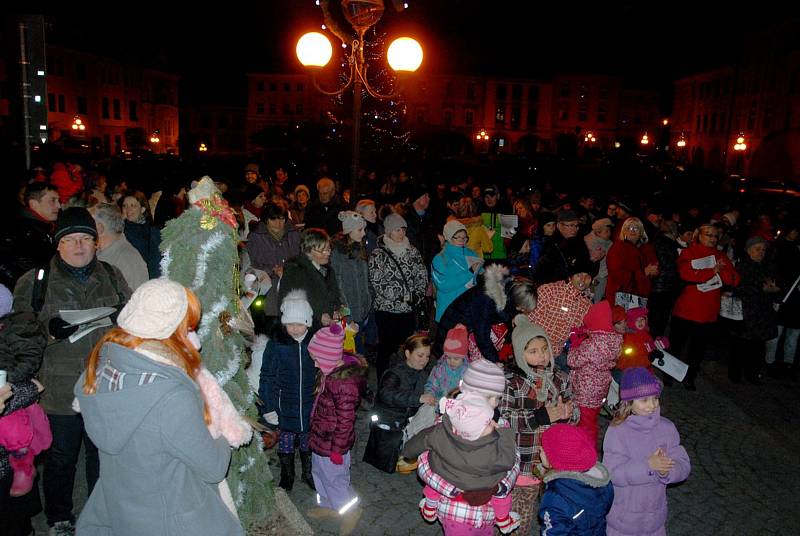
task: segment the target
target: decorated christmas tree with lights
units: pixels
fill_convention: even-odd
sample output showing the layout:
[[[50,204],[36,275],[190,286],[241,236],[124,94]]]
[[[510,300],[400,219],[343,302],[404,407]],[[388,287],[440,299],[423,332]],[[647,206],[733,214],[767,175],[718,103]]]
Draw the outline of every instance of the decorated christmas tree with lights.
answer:
[[[202,346],[202,361],[226,392],[240,414],[255,420],[258,416],[254,403],[255,394],[248,383],[245,369],[249,362],[245,340],[238,327],[245,324],[241,319],[242,311],[239,296],[239,278],[237,246],[236,219],[231,209],[221,197],[210,177],[204,177],[196,187],[189,192],[190,207],[178,218],[167,223],[162,233],[162,275],[193,290],[202,304],[202,316],[197,330]],[[227,481],[242,524],[247,529],[265,520],[271,512],[274,501],[271,473],[267,466],[268,456],[263,450],[263,445],[256,434],[250,443],[233,451]]]

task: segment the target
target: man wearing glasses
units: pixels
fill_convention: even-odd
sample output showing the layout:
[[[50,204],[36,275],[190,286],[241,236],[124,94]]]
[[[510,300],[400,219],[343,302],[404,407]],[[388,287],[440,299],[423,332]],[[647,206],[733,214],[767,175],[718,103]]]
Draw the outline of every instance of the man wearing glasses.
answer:
[[[579,266],[591,267],[592,273],[587,274],[593,278],[597,271],[597,264],[590,261],[588,249],[582,239],[578,237],[579,223],[576,213],[570,210],[560,211],[557,217],[556,231],[545,244],[542,254],[534,269],[534,277],[538,285],[567,280],[574,272],[574,267]]]
[[[86,448],[86,479],[90,495],[99,474],[98,451],[85,434],[82,417],[72,409],[73,388],[84,367],[85,360],[101,336],[114,325],[117,313],[132,294],[121,271],[96,259],[98,233],[94,219],[85,208],[73,207],[62,211],[57,220],[53,238],[58,250],[48,264],[26,272],[17,283],[14,293],[15,310],[35,313],[47,332],[48,339],[38,377],[45,388],[40,402],[48,416],[54,440],[45,457],[43,480],[45,511],[51,534],[65,535],[74,534],[74,517],[72,497],[78,454],[82,441]],[[62,319],[60,312],[66,310],[87,310],[99,307],[112,307],[115,313],[106,316],[106,325],[90,332],[77,340],[69,338],[86,325],[73,325]],[[87,318],[87,323],[99,318]]]

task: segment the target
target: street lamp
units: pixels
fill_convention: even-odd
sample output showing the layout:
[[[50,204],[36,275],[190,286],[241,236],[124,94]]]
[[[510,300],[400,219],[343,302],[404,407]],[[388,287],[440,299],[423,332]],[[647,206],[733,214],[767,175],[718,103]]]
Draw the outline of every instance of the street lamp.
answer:
[[[745,138],[741,132],[740,134],[736,140],[736,144],[734,144],[734,150],[740,152],[744,151],[747,149],[747,145],[745,142]]]
[[[683,132],[682,132],[680,137],[676,144],[678,148],[683,148],[686,146],[686,142],[685,137]]]
[[[199,152],[207,152],[208,150],[208,149],[205,143],[200,143],[199,148]]]
[[[330,0],[318,0],[324,16],[323,30],[327,29],[339,39],[343,48],[348,49],[347,61],[349,65],[349,73],[347,81],[335,91],[328,91],[320,87],[316,79],[317,72],[328,63],[332,55],[332,45],[324,34],[317,32],[306,33],[297,42],[296,53],[300,62],[311,71],[313,85],[322,93],[329,96],[338,96],[352,87],[353,95],[352,191],[355,192],[356,182],[359,170],[362,87],[371,97],[379,99],[388,99],[397,96],[397,87],[393,94],[381,94],[370,85],[367,75],[368,65],[364,57],[364,33],[379,21],[384,12],[384,0],[340,0],[343,14],[353,31],[342,28],[330,13]],[[392,42],[387,50],[387,57],[390,67],[399,74],[416,71],[422,62],[423,54],[422,48],[417,41],[409,37],[400,37]],[[398,11],[408,6],[393,2]]]
[[[157,129],[153,131],[149,140],[151,144],[158,144],[160,141],[159,134],[159,130]]]
[[[86,130],[86,126],[83,122],[81,118],[79,116],[75,115],[71,126],[72,130],[78,132],[82,132]]]
[[[649,143],[649,138],[647,133],[644,133],[640,141],[641,144],[644,145],[648,145]]]

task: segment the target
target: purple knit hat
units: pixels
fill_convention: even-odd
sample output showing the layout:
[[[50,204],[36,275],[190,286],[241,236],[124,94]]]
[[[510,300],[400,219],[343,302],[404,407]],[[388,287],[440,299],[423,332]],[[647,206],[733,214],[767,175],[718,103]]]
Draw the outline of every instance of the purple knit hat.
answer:
[[[632,400],[652,396],[660,396],[662,389],[662,384],[646,367],[636,367],[625,370],[620,387],[620,400]]]
[[[309,343],[308,348],[309,353],[319,369],[326,375],[338,367],[343,355],[344,332],[339,324],[331,324],[330,326],[319,329],[312,337]]]
[[[460,385],[460,390],[465,393],[468,392],[482,394],[486,396],[501,396],[505,393],[506,380],[502,370],[495,364],[481,357],[470,363],[463,375]]]

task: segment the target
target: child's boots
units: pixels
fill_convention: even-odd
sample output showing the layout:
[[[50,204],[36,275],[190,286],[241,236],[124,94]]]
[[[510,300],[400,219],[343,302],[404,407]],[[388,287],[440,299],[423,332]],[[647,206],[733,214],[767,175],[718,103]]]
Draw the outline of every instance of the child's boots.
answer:
[[[312,474],[312,455],[311,451],[305,452],[301,450],[300,454],[302,470],[302,474],[301,479],[310,487],[312,491],[316,490]]]
[[[295,457],[294,453],[279,453],[278,456],[280,461],[281,471],[281,475],[279,483],[279,487],[287,491],[291,491],[295,478]]]

